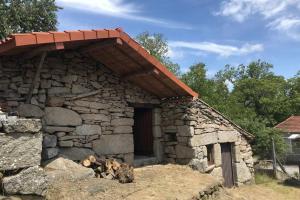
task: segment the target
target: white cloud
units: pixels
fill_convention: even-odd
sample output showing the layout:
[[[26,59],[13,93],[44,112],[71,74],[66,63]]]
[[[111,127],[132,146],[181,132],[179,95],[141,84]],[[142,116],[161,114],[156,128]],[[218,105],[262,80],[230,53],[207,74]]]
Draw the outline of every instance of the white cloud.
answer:
[[[169,28],[187,29],[188,30],[193,28],[187,24],[179,23],[162,19],[143,16],[141,12],[142,12],[141,6],[137,4],[125,2],[124,0],[57,0],[58,4],[63,7],[67,7],[82,10],[99,14],[109,16],[121,18],[131,20],[140,21],[150,23]]]
[[[266,22],[266,27],[272,30],[275,30],[281,33],[283,33],[291,38],[300,40],[300,0],[225,0],[221,3],[220,10],[215,14],[218,15],[230,17],[239,22],[243,22],[251,16],[255,16],[259,15],[264,17],[263,18]]]
[[[244,55],[256,52],[260,52],[264,49],[262,44],[249,44],[247,43],[240,47],[235,46],[218,44],[210,42],[196,42],[176,41],[171,41],[170,40],[169,45],[175,52],[175,49],[180,50],[185,49],[203,52],[206,53],[211,53],[226,57],[236,55]]]
[[[291,38],[295,39],[300,41],[300,17],[281,17],[271,22],[266,26],[270,28],[271,29],[276,30],[283,33]]]
[[[291,6],[299,6],[300,4],[300,0],[226,0],[221,3],[221,6],[220,10],[216,13],[218,15],[227,16],[231,17],[237,21],[242,22],[248,17],[251,15],[259,14],[265,17],[266,18],[270,18],[280,14],[280,13],[284,12]]]

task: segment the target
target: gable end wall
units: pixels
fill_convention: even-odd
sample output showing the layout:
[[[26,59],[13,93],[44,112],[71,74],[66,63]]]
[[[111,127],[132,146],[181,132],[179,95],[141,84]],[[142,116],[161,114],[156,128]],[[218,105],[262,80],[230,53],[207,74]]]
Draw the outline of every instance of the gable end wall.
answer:
[[[235,181],[237,185],[252,182],[254,174],[252,154],[252,150],[250,145],[244,135],[226,119],[217,113],[200,99],[189,100],[185,99],[181,99],[177,100],[167,100],[162,103],[162,129],[165,141],[165,156],[167,161],[170,162],[190,165],[193,168],[203,172],[209,173],[220,179],[222,179],[221,143],[232,143],[232,152]],[[213,145],[214,159],[214,165],[209,166],[207,159],[207,147],[205,146],[211,144]]]

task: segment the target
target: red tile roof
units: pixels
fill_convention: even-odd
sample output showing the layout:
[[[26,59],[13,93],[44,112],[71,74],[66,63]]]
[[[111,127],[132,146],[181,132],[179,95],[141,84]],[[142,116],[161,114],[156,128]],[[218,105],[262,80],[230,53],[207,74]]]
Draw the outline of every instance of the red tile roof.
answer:
[[[133,82],[149,92],[154,94],[161,98],[185,96],[196,97],[199,95],[181,81],[155,58],[149,54],[146,50],[133,39],[119,28],[112,30],[102,29],[100,30],[83,30],[75,31],[53,32],[37,32],[17,34],[13,34],[6,39],[0,42],[0,56],[19,55],[33,50],[38,47],[45,45],[60,43],[67,49],[77,49],[108,40],[117,39],[122,40],[122,45],[116,45],[106,46],[100,50],[97,51],[94,49],[89,52],[90,56],[99,61],[121,76],[127,76],[131,74],[135,74],[144,70],[146,72],[153,69],[159,73],[144,73],[143,77],[137,76],[130,76],[129,81]]]
[[[284,121],[275,126],[275,128],[277,128],[285,132],[290,133],[300,133],[300,116],[292,116],[290,117]]]

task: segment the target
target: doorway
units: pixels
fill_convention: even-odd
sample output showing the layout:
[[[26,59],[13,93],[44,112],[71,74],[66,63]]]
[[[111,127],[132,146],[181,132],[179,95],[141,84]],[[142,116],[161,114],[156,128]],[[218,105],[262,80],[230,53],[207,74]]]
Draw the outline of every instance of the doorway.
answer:
[[[153,156],[153,142],[152,121],[152,109],[150,108],[135,108],[134,111],[134,124],[133,128],[134,140],[134,154],[138,156]]]
[[[222,143],[221,146],[222,167],[222,172],[224,180],[224,186],[227,187],[233,187],[234,185],[234,177],[232,161],[232,144],[230,143]]]

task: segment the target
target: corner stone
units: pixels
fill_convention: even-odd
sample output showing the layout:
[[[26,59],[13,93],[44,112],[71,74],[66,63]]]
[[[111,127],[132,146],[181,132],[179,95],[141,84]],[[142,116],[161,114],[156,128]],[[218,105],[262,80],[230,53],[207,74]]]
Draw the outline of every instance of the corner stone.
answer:
[[[22,170],[19,174],[16,175],[3,178],[2,182],[4,190],[7,194],[34,194],[44,196],[47,189],[48,184],[47,183],[47,178],[45,173],[43,169],[37,166],[36,166],[26,169]]]
[[[41,161],[42,143],[42,133],[37,134],[25,133],[11,133],[9,134],[2,134],[0,137],[0,170],[11,170],[28,167],[39,165]]]

